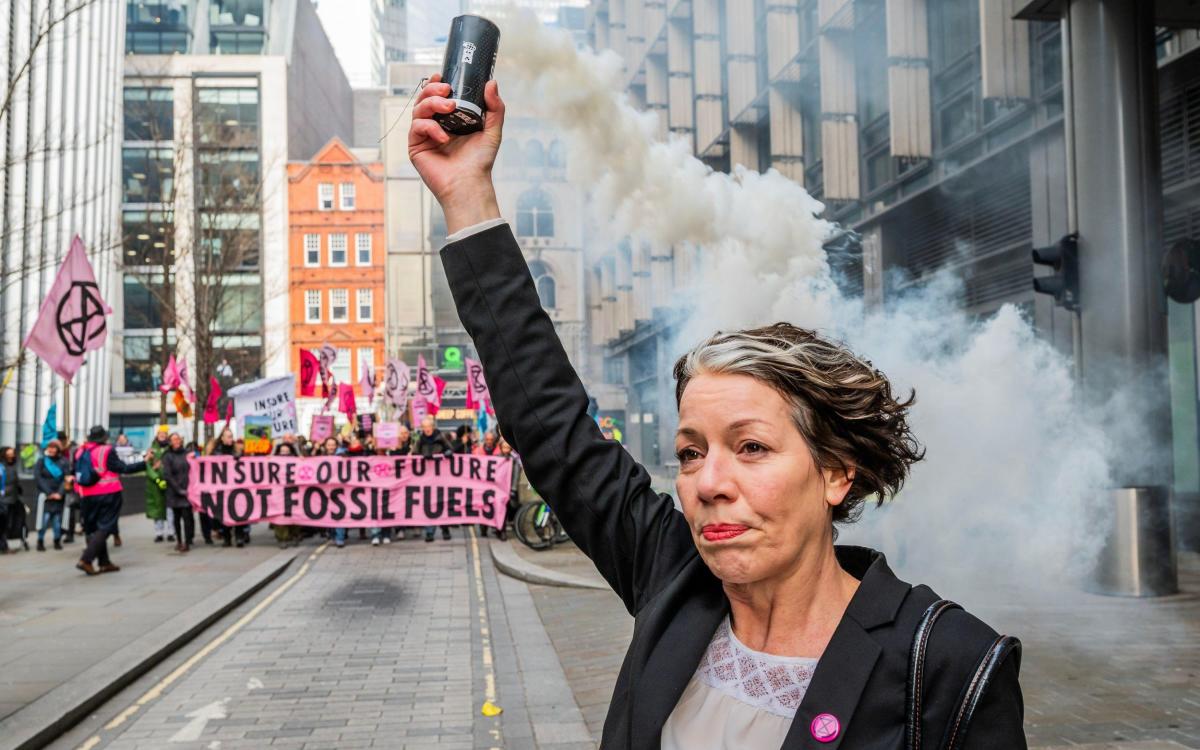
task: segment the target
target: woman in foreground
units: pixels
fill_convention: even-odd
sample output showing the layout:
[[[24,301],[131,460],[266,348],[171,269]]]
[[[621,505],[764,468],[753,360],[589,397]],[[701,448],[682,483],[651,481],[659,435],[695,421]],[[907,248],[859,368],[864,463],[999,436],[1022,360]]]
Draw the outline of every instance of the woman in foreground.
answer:
[[[529,479],[635,617],[634,635],[615,686],[603,734],[604,748],[954,748],[1014,750],[1025,749],[1018,679],[1020,646],[932,592],[897,579],[879,552],[834,544],[834,523],[854,521],[867,500],[895,494],[921,452],[906,423],[909,401],[895,399],[885,376],[841,346],[790,324],[716,334],[679,359],[674,369],[679,420],[675,446],[680,465],[676,486],[683,513],[651,489],[650,476],[618,443],[605,440],[587,412],[588,398],[540,304],[522,252],[499,213],[490,173],[502,136],[504,108],[494,81],[487,84],[485,129],[469,136],[450,137],[431,117],[454,110],[437,76],[420,94],[410,132],[409,157],[445,212],[449,237],[441,256],[460,316],[480,355],[504,436],[520,454]]]

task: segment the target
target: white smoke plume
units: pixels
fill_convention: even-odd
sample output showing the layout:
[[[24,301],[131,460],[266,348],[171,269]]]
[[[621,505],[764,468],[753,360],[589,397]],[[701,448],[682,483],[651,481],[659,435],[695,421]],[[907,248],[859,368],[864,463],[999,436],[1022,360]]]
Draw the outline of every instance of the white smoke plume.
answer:
[[[860,525],[843,530],[841,540],[881,547],[897,568],[949,589],[962,589],[988,572],[1001,581],[1028,581],[1030,575],[1065,583],[1087,569],[1104,531],[1094,507],[1110,479],[1112,437],[1118,425],[1105,423],[1103,410],[1080,410],[1069,361],[1036,336],[1031,324],[1010,306],[981,322],[963,315],[955,298],[959,281],[947,275],[912,289],[899,299],[889,297],[886,310],[874,310],[838,292],[822,245],[833,226],[816,217],[824,208],[797,184],[772,171],[764,175],[737,168],[733,175],[711,172],[681,141],[655,142],[652,116],[639,113],[622,94],[621,65],[615,54],[578,50],[569,34],[544,27],[529,15],[514,14],[501,18],[502,40],[498,76],[511,113],[539,118],[567,137],[569,178],[591,189],[596,218],[609,224],[613,236],[636,235],[660,247],[690,243],[704,247],[708,259],[699,288],[680,291],[679,304],[689,306],[689,322],[673,344],[677,354],[713,331],[786,320],[837,337],[889,375],[900,394],[914,387],[918,396],[911,423],[928,452],[899,498],[881,510],[868,509]]]

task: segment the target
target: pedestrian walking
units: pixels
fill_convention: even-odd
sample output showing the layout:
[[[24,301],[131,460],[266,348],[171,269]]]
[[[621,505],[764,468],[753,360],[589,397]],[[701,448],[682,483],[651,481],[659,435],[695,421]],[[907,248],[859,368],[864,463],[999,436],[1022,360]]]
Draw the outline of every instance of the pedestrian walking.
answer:
[[[205,520],[207,517],[210,530],[206,538],[207,545],[213,532],[219,533],[223,540],[222,547],[231,547],[235,545],[240,549],[250,539],[247,526],[237,526],[225,524],[219,520],[211,518],[205,514],[201,514],[202,534],[204,529]],[[242,455],[239,446],[242,441],[236,440],[231,428],[224,428],[216,440],[211,443],[208,455],[238,457]]]
[[[159,425],[150,448],[151,455],[146,464],[145,515],[153,521],[155,532],[154,542],[174,541],[175,537],[168,525],[170,513],[166,502],[167,484],[162,472],[162,457],[170,448],[168,433],[168,425]]]
[[[194,513],[188,497],[188,488],[190,469],[187,452],[182,436],[178,433],[171,433],[168,438],[168,449],[161,456],[161,472],[166,484],[165,504],[173,512],[174,536],[176,540],[175,551],[186,554],[194,543],[195,524]]]
[[[489,430],[484,435],[483,441],[475,445],[472,451],[472,455],[499,455],[499,450],[496,432]],[[484,524],[478,524],[478,531],[482,537],[487,537],[489,532],[490,527]],[[503,528],[497,530],[497,535],[502,541],[507,538]]]
[[[415,453],[428,460],[438,457],[449,459],[455,454],[454,448],[450,440],[436,428],[436,419],[431,415],[426,415],[421,421],[421,429],[417,439]],[[424,528],[425,542],[433,542],[437,526],[429,525]],[[442,538],[447,541],[452,538],[450,528],[442,525]]]
[[[288,524],[271,524],[278,545],[281,549],[298,545],[301,538],[301,530],[299,526]],[[274,456],[297,456],[296,444],[285,436],[284,440],[274,447]]]
[[[65,505],[63,516],[63,544],[74,544],[75,530],[79,524],[81,512],[79,506],[80,500],[79,496],[75,490],[73,456],[77,446],[73,441],[69,440],[64,432],[59,432],[56,438],[62,446],[61,456],[67,472],[64,482]]]
[[[116,572],[121,569],[109,559],[107,540],[116,531],[123,500],[123,491],[120,475],[146,471],[146,461],[123,463],[112,447],[107,445],[108,433],[102,426],[93,426],[89,432],[87,440],[75,457],[75,467],[77,490],[85,500],[85,531],[90,530],[86,548],[75,567],[91,576],[101,573]]]
[[[715,334],[678,359],[673,368],[679,422],[674,432],[679,504],[653,488],[649,473],[619,443],[605,438],[588,411],[588,396],[542,304],[522,249],[500,216],[490,172],[502,140],[505,107],[494,80],[484,86],[487,109],[482,133],[450,136],[432,117],[453,108],[449,87],[436,74],[418,95],[410,131],[409,158],[443,209],[450,238],[440,255],[460,320],[477,348],[497,414],[519,451],[532,483],[638,621],[604,722],[602,748],[812,748],[880,748],[937,743],[967,750],[1024,750],[1023,705],[1019,683],[1020,645],[923,586],[913,586],[894,575],[881,552],[834,543],[838,526],[855,521],[866,503],[894,497],[923,453],[907,421],[914,397],[898,397],[886,376],[844,346],[787,323]]]
[[[401,424],[398,430],[397,446],[386,451],[386,455],[391,456],[403,456],[410,455],[412,451],[412,433],[406,425]],[[395,539],[402,540],[406,539],[406,530],[404,526],[392,527],[392,532]]]
[[[25,509],[22,499],[22,489],[19,482],[16,453],[13,447],[0,447],[0,555],[11,552],[7,541],[11,537],[20,538],[23,548],[28,550],[28,544],[25,538]]]
[[[46,551],[44,538],[48,528],[52,530],[53,544],[55,550],[62,550],[62,520],[66,502],[66,485],[70,470],[68,459],[63,455],[61,443],[57,440],[51,440],[44,449],[43,455],[35,465],[35,483],[39,494],[40,520],[37,535],[37,551]]]
[[[499,530],[497,535],[500,541],[507,541],[507,526],[513,522],[520,505],[519,496],[520,483],[523,471],[519,457],[513,450],[511,445],[503,438],[499,438],[499,455],[512,460],[510,491],[508,497],[505,518],[505,523]]]

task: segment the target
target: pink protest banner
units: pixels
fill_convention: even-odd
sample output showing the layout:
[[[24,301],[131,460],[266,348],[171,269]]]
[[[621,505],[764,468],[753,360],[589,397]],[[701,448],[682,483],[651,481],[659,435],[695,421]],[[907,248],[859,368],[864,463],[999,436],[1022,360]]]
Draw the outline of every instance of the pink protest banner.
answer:
[[[190,457],[189,501],[194,509],[226,524],[241,525],[260,522],[346,528],[445,525],[475,523],[501,528],[504,524],[513,460],[496,456],[456,455],[426,459],[420,456],[372,457],[296,457],[272,456],[235,458],[227,456]]]

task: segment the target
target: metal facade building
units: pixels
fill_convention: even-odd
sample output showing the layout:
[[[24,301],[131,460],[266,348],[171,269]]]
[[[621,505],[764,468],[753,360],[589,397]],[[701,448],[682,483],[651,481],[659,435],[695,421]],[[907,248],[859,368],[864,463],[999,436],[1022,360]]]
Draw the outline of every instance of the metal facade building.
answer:
[[[203,399],[210,376],[216,375],[224,388],[256,377],[289,373],[288,218],[287,161],[310,158],[334,135],[349,140],[353,130],[353,98],[349,84],[310,0],[193,0],[189,2],[129,4],[125,40],[121,201],[122,275],[113,303],[118,337],[113,347],[111,425],[138,440],[160,419],[161,402],[157,390],[167,355],[175,353],[190,362],[193,382]],[[207,272],[220,277],[220,284],[194,281]],[[211,351],[197,352],[198,341]]]
[[[7,3],[0,25],[0,61],[5,71],[6,90],[11,92],[0,109],[0,175],[0,382],[7,382],[0,394],[0,444],[13,445],[39,441],[42,422],[51,403],[58,403],[58,427],[78,437],[107,417],[110,386],[108,349],[91,352],[67,394],[63,381],[33,355],[20,357],[20,345],[32,326],[45,293],[75,233],[83,237],[103,295],[112,301],[119,249],[120,101],[125,5],[117,0],[87,2],[52,0]]]
[[[1067,129],[1064,111],[1064,25],[1056,20],[1064,7],[1086,7],[1091,0],[1031,3],[1012,0],[594,0],[589,7],[588,30],[594,47],[616,51],[624,59],[626,91],[639,106],[657,115],[659,135],[686,138],[697,155],[716,170],[729,171],[736,163],[760,171],[774,168],[826,203],[828,215],[862,234],[862,251],[840,264],[847,284],[860,289],[872,304],[887,305],[889,297],[936,272],[952,269],[963,279],[962,306],[982,316],[1005,304],[1018,304],[1065,353],[1074,348],[1073,316],[1032,290],[1031,247],[1054,243],[1068,230]],[[631,449],[650,465],[667,466],[673,406],[664,350],[669,312],[618,301],[638,288],[621,280],[636,276],[636,254],[616,247],[596,261],[594,297],[601,315],[593,339],[606,347],[608,380],[627,391]],[[1186,4],[1162,3],[1157,33],[1159,138],[1162,145],[1163,245],[1200,233],[1200,160],[1200,58],[1190,10],[1163,18]],[[1196,320],[1194,306],[1169,303],[1171,404],[1175,454],[1175,491],[1183,507],[1200,507],[1200,444],[1197,440]]]

